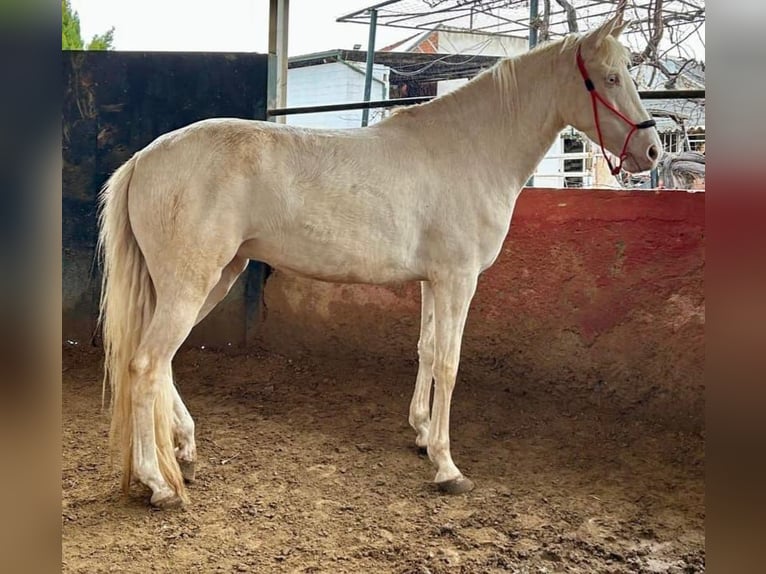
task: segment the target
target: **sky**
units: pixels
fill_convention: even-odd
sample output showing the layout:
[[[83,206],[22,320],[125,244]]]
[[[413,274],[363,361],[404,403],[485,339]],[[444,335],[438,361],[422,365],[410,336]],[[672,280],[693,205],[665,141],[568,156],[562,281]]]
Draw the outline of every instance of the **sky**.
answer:
[[[115,26],[114,46],[117,50],[140,51],[204,51],[267,52],[269,0],[71,0],[72,8],[79,13],[82,37],[86,40]],[[356,44],[361,44],[363,49],[367,47],[368,29],[366,25],[334,22],[338,17],[374,4],[380,0],[291,0],[287,54],[291,56],[339,48],[351,49]],[[411,35],[415,31],[378,27],[376,47],[380,48]]]
[[[71,0],[72,7],[79,13],[82,36],[86,40],[115,26],[114,46],[117,50],[140,51],[162,51],[267,52],[269,0]],[[288,42],[288,54],[292,56],[340,48],[351,49],[356,43],[366,50],[368,38],[368,26],[354,23],[336,23],[338,17],[374,4],[381,0],[291,0]],[[417,31],[378,26],[376,48],[378,49],[413,35]],[[704,59],[704,46],[693,36],[686,45],[697,58]]]

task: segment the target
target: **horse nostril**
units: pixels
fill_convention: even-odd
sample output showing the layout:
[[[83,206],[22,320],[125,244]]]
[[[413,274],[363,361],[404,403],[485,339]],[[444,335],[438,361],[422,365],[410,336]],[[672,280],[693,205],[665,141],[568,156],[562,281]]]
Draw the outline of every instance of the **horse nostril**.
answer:
[[[654,161],[658,159],[659,155],[659,151],[656,145],[651,145],[648,150],[647,154],[650,160]]]

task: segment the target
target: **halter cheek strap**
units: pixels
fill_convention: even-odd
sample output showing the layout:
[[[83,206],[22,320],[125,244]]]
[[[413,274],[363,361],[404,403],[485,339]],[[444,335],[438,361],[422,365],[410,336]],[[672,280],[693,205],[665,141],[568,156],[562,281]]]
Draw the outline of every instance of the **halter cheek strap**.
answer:
[[[637,130],[650,128],[656,126],[655,120],[651,119],[636,123],[631,120],[614,107],[604,98],[599,94],[588,74],[581,52],[581,47],[578,47],[576,57],[578,68],[583,79],[586,87],[591,96],[592,105],[595,124],[600,146],[608,164],[612,175],[616,175],[621,171],[623,162],[627,155],[627,150],[630,140]],[[619,163],[614,166],[604,146],[598,110],[598,102],[600,102],[609,110],[630,126],[631,128],[626,138],[621,152],[619,156]]]

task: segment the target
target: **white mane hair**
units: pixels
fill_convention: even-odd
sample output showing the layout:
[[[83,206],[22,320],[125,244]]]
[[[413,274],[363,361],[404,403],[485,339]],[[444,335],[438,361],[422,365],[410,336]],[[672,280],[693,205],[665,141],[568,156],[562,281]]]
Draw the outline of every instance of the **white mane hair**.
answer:
[[[569,34],[563,38],[542,43],[527,52],[508,58],[503,58],[473,78],[473,80],[447,93],[433,99],[426,105],[422,104],[410,106],[396,107],[392,109],[388,119],[398,116],[409,117],[419,116],[427,110],[432,111],[436,108],[443,112],[442,106],[452,103],[461,98],[466,90],[471,90],[474,84],[490,79],[496,88],[501,99],[502,107],[508,112],[520,108],[520,99],[526,95],[528,90],[535,87],[521,85],[518,81],[517,67],[526,60],[533,58],[537,61],[537,68],[550,67],[550,74],[561,73],[553,70],[558,56],[570,54],[574,65],[576,51],[587,34]],[[600,65],[609,68],[620,68],[630,64],[630,51],[614,36],[606,36],[601,43],[597,54]],[[512,114],[508,113],[507,117],[511,118]]]
[[[537,55],[546,55],[550,56],[571,54],[573,62],[576,50],[580,46],[585,35],[581,34],[570,34],[561,39],[549,41],[538,45],[529,51],[513,57],[501,59],[494,65],[482,73],[491,75],[496,83],[501,87],[501,92],[506,93],[519,92],[519,87],[516,78],[516,66],[522,60]],[[601,44],[598,55],[603,66],[610,68],[617,68],[629,65],[630,61],[630,52],[619,40],[611,36],[606,36]],[[555,58],[546,58],[545,61],[555,60]]]

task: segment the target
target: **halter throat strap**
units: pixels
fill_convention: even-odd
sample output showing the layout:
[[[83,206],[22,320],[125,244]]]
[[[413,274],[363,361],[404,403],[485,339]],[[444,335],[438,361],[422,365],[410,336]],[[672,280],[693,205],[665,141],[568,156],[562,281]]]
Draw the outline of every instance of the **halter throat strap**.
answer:
[[[626,116],[613,106],[596,90],[593,82],[590,78],[581,53],[581,46],[578,46],[576,56],[577,65],[585,84],[585,86],[591,97],[594,119],[600,147],[605,158],[608,164],[612,175],[616,175],[621,171],[623,162],[627,155],[627,150],[630,140],[637,130],[651,128],[656,126],[655,120],[651,119],[636,123]],[[613,165],[604,145],[598,109],[599,102],[610,111],[630,126],[631,128],[626,138],[621,152],[619,156],[619,164]]]

